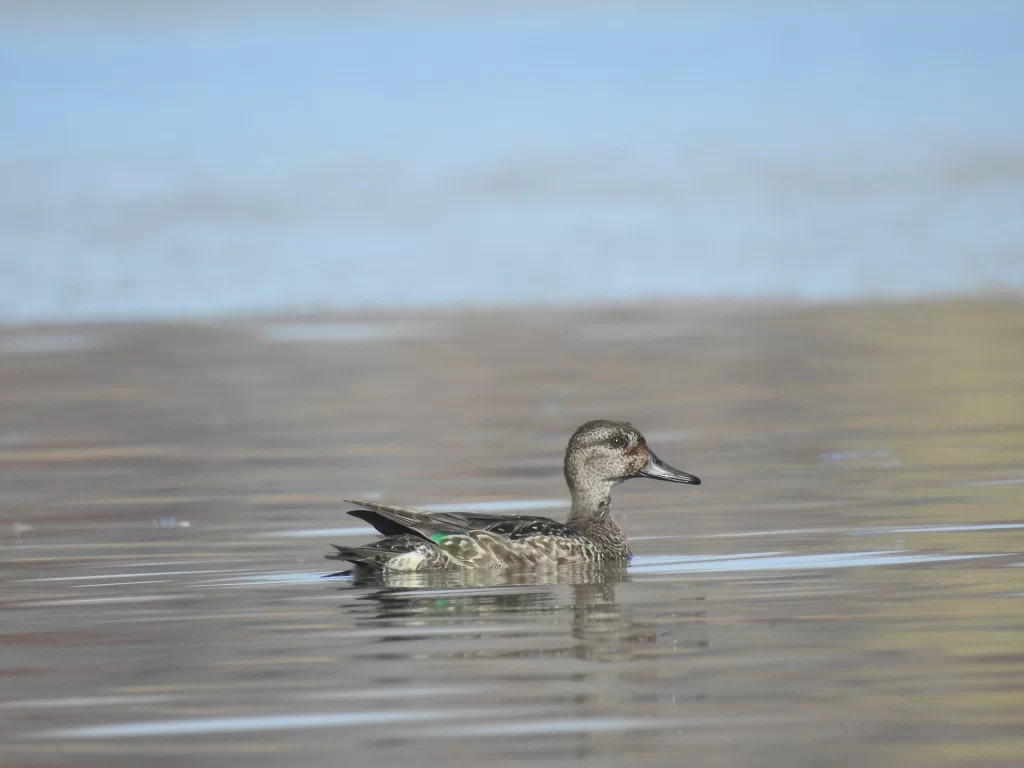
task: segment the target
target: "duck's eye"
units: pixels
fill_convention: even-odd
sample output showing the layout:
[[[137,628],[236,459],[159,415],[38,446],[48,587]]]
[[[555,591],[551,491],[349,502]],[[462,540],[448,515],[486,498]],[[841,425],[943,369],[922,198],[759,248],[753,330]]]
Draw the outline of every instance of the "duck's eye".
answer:
[[[612,437],[609,441],[610,446],[616,449],[620,449],[625,447],[627,443],[626,438],[620,435]]]

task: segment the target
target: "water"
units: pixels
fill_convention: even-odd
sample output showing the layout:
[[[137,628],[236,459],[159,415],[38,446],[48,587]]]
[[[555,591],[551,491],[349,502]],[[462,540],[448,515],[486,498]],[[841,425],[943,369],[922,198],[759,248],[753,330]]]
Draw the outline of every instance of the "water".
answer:
[[[636,300],[647,297],[860,299],[880,296],[923,297],[1023,287],[1024,101],[1013,98],[1024,73],[1024,9],[1014,2],[934,3],[902,0],[882,3],[604,3],[597,9],[573,3],[504,4],[488,13],[445,2],[386,12],[279,3],[0,3],[0,174],[0,319],[20,321],[228,315],[235,312]],[[298,335],[407,336],[412,329],[400,319],[388,325],[267,327],[272,339]]]
[[[444,333],[274,336],[282,318],[205,325],[95,326],[87,346],[31,343],[32,330],[7,330],[0,354],[0,510],[0,601],[5,619],[0,630],[0,764],[18,766],[159,764],[277,766],[519,764],[612,766],[629,762],[780,766],[849,765],[1018,766],[1023,758],[1024,524],[1020,509],[1024,424],[1024,313],[1016,301],[791,308],[634,306],[608,311],[540,311],[403,317],[401,323]],[[700,488],[634,480],[617,489],[614,506],[637,555],[629,569],[580,569],[541,574],[412,575],[377,584],[325,578],[327,545],[373,538],[338,499],[365,496],[433,507],[564,515],[560,455],[572,427],[593,417],[630,418],[662,457],[702,477]],[[394,317],[323,317],[326,324],[393,327]],[[618,325],[633,330],[615,337],[586,331]]]

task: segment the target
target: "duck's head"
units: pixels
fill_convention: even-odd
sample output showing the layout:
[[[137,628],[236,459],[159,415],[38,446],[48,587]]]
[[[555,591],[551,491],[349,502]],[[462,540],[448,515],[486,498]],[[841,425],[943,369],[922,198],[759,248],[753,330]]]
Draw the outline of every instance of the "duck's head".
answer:
[[[679,483],[698,485],[702,482],[698,477],[670,466],[660,460],[648,446],[643,435],[628,422],[598,420],[588,422],[579,427],[570,439],[565,455],[564,472],[566,480],[573,493],[588,487],[595,491],[607,493],[614,484],[636,477],[642,477]]]

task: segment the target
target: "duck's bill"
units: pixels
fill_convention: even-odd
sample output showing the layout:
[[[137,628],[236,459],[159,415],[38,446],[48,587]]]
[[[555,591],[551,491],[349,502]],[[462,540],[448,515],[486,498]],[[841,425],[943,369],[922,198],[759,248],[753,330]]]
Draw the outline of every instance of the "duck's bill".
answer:
[[[648,451],[648,460],[645,466],[639,471],[638,475],[644,477],[672,482],[696,485],[700,485],[701,481],[697,476],[674,468],[661,461],[653,452]]]

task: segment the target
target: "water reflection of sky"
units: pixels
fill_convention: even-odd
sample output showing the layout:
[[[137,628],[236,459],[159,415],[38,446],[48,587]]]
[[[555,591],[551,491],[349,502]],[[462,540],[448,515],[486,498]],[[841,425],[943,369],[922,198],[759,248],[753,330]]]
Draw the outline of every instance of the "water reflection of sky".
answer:
[[[6,183],[0,189],[0,305],[8,318],[225,312],[235,310],[613,298],[792,294],[815,298],[934,294],[1023,284],[1024,106],[1013,96],[1024,68],[1024,13],[1016,3],[976,5],[875,4],[823,10],[800,5],[585,12],[578,8],[388,17],[276,11],[239,17],[105,19],[91,22],[46,17],[0,23],[0,81],[5,101],[0,160]]]

